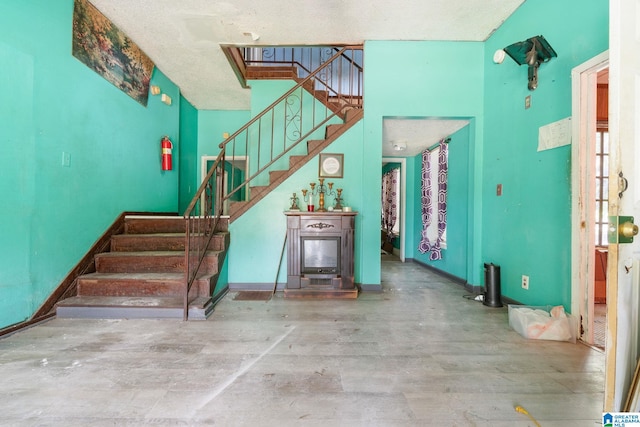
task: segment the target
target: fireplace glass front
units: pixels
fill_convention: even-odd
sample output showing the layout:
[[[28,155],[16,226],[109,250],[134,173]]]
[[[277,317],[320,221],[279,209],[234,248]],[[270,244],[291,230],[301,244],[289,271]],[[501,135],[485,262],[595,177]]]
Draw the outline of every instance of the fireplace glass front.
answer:
[[[335,277],[340,275],[340,237],[301,237],[301,271],[303,275],[318,275],[315,277]]]

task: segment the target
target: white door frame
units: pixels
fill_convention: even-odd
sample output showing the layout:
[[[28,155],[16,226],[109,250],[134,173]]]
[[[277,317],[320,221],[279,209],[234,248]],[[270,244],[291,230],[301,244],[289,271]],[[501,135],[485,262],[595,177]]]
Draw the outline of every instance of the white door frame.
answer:
[[[396,163],[401,163],[400,174],[400,216],[399,214],[400,222],[400,252],[399,257],[402,262],[405,262],[406,228],[406,158],[383,157],[381,162]]]
[[[595,235],[593,226],[595,222],[594,204],[595,200],[595,158],[597,73],[609,66],[609,52],[606,51],[575,67],[572,71],[572,195],[572,291],[571,312],[582,320],[584,332],[580,339],[591,345],[594,341],[593,329],[594,313]]]

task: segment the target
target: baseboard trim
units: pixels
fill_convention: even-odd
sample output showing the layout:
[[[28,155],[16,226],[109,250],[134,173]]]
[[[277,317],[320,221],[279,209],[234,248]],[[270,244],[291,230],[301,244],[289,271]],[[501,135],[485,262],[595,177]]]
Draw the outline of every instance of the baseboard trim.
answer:
[[[474,285],[459,277],[425,263],[418,260],[412,259],[408,259],[405,261],[414,262],[418,264],[435,273],[447,278],[452,281],[462,286],[469,292],[475,295],[485,294],[485,290],[484,286]],[[504,306],[505,305],[511,304],[514,305],[521,305],[522,303],[507,297],[501,294],[500,298]]]
[[[382,285],[380,284],[358,284],[359,289],[363,292],[367,292],[378,293],[382,292]]]
[[[248,283],[239,282],[235,283],[229,283],[228,285],[229,291],[233,292],[240,291],[266,291],[273,290],[274,283]],[[359,284],[355,283],[356,287],[363,292],[382,292],[382,288],[381,284]],[[282,282],[277,284],[276,291],[284,291],[286,288],[286,283]]]
[[[37,317],[15,324],[6,327],[0,330],[0,337],[7,336],[20,331],[37,325],[45,322],[55,317],[57,313],[53,312],[42,316]]]
[[[238,291],[272,291],[274,287],[274,283],[263,282],[259,283],[247,283],[240,282],[236,283],[229,283],[228,285],[229,291],[235,292]],[[275,290],[284,290],[286,286],[286,283],[278,283]]]
[[[418,264],[425,268],[446,278],[450,280],[467,288],[468,285],[473,288],[473,286],[469,284],[465,279],[461,278],[443,270],[437,268],[429,264],[423,262],[419,260],[411,258],[407,258],[404,262],[413,262]]]
[[[229,286],[225,286],[225,287],[212,297],[212,303],[214,307],[224,298],[229,291]]]

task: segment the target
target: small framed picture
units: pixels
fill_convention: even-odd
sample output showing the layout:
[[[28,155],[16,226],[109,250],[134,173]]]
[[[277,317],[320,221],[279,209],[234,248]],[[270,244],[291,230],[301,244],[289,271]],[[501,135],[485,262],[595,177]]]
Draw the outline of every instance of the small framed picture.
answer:
[[[319,178],[343,178],[343,154],[319,153]]]

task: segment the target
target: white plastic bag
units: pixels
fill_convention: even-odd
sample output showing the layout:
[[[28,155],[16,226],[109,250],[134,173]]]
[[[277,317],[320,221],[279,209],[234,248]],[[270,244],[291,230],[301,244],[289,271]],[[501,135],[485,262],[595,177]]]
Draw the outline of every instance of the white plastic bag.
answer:
[[[509,323],[512,328],[522,336],[528,339],[534,339],[564,341],[575,341],[572,331],[572,323],[570,317],[567,316],[562,306],[556,306],[549,309],[539,307],[519,306],[509,305]]]

